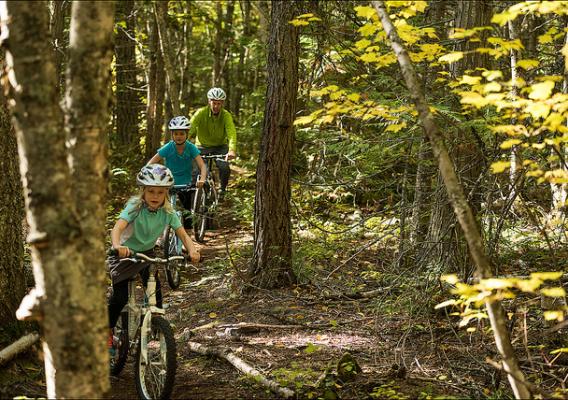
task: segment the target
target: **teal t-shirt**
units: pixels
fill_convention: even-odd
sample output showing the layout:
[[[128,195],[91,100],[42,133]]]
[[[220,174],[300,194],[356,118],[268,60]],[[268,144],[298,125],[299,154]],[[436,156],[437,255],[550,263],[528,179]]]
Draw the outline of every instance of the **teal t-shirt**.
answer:
[[[192,179],[192,162],[194,158],[198,156],[200,152],[194,144],[186,140],[185,148],[182,154],[177,153],[175,142],[170,141],[158,150],[158,155],[165,160],[165,165],[172,173],[174,177],[174,183],[177,185],[183,185],[190,184]]]
[[[124,209],[120,214],[119,218],[125,220],[129,223],[121,237],[121,244],[131,249],[136,252],[141,252],[151,250],[154,246],[158,238],[163,232],[165,228],[169,225],[175,230],[182,226],[181,222],[178,216],[175,212],[169,213],[162,207],[152,213],[144,204],[137,210],[136,200],[130,200]]]

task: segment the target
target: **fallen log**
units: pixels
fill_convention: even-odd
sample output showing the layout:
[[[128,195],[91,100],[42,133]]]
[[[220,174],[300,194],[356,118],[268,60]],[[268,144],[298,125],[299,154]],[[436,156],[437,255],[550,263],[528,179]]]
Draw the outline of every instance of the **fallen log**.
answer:
[[[39,340],[39,333],[33,332],[19,339],[7,347],[0,351],[0,365],[3,365],[18,354],[22,352],[31,346],[37,341]]]
[[[268,379],[257,370],[235,355],[230,349],[222,347],[214,347],[206,346],[196,342],[189,341],[188,344],[191,350],[199,354],[209,356],[213,356],[227,360],[230,363],[237,369],[243,373],[253,376],[257,380],[275,393],[285,398],[289,398],[294,396],[294,392],[287,388],[283,388],[275,382]]]

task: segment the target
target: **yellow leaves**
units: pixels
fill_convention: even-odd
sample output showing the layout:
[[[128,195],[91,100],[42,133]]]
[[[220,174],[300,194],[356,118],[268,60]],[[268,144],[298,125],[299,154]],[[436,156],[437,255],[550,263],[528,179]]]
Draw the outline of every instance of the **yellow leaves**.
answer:
[[[363,40],[360,40],[355,43],[355,47],[360,50],[366,49],[366,48],[370,46],[372,42],[371,41],[366,39],[361,39]]]
[[[545,44],[552,43],[553,41],[553,37],[549,34],[538,35],[538,42],[541,44]]]
[[[555,169],[550,171],[546,171],[544,175],[545,180],[549,182],[549,183],[558,184],[563,184],[568,183],[568,172],[564,170],[560,169]]]
[[[352,94],[347,95],[347,99],[348,99],[355,103],[359,102],[361,96],[360,95],[356,93],[352,93]]]
[[[503,77],[503,73],[501,71],[497,70],[488,70],[482,72],[482,76],[486,78],[487,81],[492,81]]]
[[[560,322],[564,320],[564,315],[563,311],[553,310],[555,311],[545,311],[543,314],[544,318],[548,321],[552,320],[556,320]]]
[[[530,114],[533,118],[537,119],[542,118],[546,118],[548,115],[550,111],[550,105],[545,103],[539,102],[532,102],[527,105],[524,110]]]
[[[479,76],[473,76],[463,75],[461,79],[458,83],[460,84],[464,84],[473,85],[479,84],[482,78]]]
[[[310,25],[309,24],[309,22],[304,20],[301,20],[295,19],[288,22],[295,27],[304,26]]]
[[[311,13],[306,13],[308,14],[303,14],[298,16],[294,19],[288,22],[292,25],[297,27],[302,26],[307,26],[311,22],[317,21],[321,21],[321,19],[317,17],[316,17]]]
[[[514,146],[519,144],[523,142],[522,141],[517,139],[512,139],[504,141],[500,144],[500,148],[503,149],[509,149]]]
[[[217,318],[217,314],[215,312],[211,312],[210,314],[209,312],[209,316],[212,320],[213,319]]]
[[[398,124],[394,124],[388,125],[385,131],[397,132],[399,131],[407,125],[406,122],[403,121],[402,123]]]
[[[379,30],[381,29],[379,25],[375,23],[366,23],[358,29],[359,33],[363,36],[370,36],[374,34]]]
[[[313,114],[309,114],[311,115],[299,117],[294,121],[294,125],[299,126],[305,125],[309,125],[311,123],[315,120],[317,116]]]
[[[377,18],[377,14],[374,8],[373,8],[369,6],[358,6],[354,8],[354,9],[359,17],[364,17],[362,18],[370,19],[374,17]]]
[[[530,278],[542,281],[553,280],[557,280],[561,278],[563,274],[561,271],[557,271],[553,272],[535,272],[530,274]]]
[[[484,93],[495,92],[500,92],[502,87],[499,83],[495,82],[491,82],[483,86],[483,91]]]
[[[467,104],[475,106],[477,108],[481,108],[487,105],[488,101],[485,97],[480,94],[476,92],[470,92],[458,92],[461,97],[461,98],[460,102],[463,104]]]
[[[377,53],[373,52],[369,52],[364,54],[359,57],[361,61],[368,63],[375,62],[379,62],[380,60],[380,55]]]
[[[549,98],[554,87],[555,83],[551,80],[547,80],[540,83],[534,84],[530,87],[531,91],[528,97],[535,100],[544,100]]]
[[[494,174],[496,174],[501,173],[510,168],[510,162],[508,161],[498,161],[491,164],[491,169]]]
[[[522,59],[524,60],[519,60],[516,62],[516,66],[525,70],[530,70],[535,68],[539,66],[539,62],[538,60],[526,59]]]
[[[544,288],[540,291],[544,296],[551,297],[555,297],[557,298],[566,296],[566,292],[564,288],[560,287],[552,287],[550,288]]]
[[[501,26],[505,25],[507,22],[512,21],[520,14],[520,11],[511,11],[511,7],[503,12],[494,14],[491,20],[492,23],[495,23],[500,25]]]
[[[443,56],[438,59],[439,62],[443,62],[452,63],[458,61],[463,58],[464,54],[463,52],[453,52]]]

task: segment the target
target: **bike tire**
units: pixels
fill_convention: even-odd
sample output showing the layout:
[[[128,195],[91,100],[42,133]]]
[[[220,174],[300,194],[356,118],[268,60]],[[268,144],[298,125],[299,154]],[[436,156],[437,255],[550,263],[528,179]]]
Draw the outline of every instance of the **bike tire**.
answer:
[[[126,363],[129,349],[128,326],[128,312],[122,312],[113,331],[114,341],[113,339],[114,356],[110,356],[110,372],[112,376],[118,376],[123,369]]]
[[[194,212],[193,219],[193,224],[194,236],[196,241],[201,243],[203,242],[207,226],[207,197],[204,188],[198,188],[195,194]]]
[[[141,365],[140,348],[141,344],[139,343],[135,367],[135,380],[137,392],[140,399],[169,399],[174,386],[175,377],[177,365],[177,358],[176,344],[171,326],[168,321],[161,317],[153,315],[151,323],[152,329],[148,339],[148,365]]]
[[[164,244],[164,253],[166,258],[171,256],[182,255],[181,240],[177,236],[171,227],[168,227],[166,232]],[[171,289],[177,289],[180,285],[181,281],[180,276],[180,261],[172,261],[167,263],[166,268],[166,277],[169,285]]]
[[[216,190],[215,185],[212,185],[210,189],[209,195],[207,201],[207,223],[206,228],[212,230],[217,229],[218,225],[217,220],[217,209],[219,202],[217,188]]]

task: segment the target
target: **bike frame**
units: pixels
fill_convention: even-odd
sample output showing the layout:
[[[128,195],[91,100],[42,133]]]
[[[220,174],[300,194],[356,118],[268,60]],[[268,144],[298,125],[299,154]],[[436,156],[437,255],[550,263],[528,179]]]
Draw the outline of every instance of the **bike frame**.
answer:
[[[143,262],[142,257],[146,261],[150,261],[149,270],[149,278],[144,293],[144,298],[141,307],[136,300],[136,288],[137,280],[132,278],[129,282],[129,287],[128,302],[126,306],[128,310],[128,327],[129,347],[135,344],[138,331],[140,328],[141,354],[142,365],[146,365],[148,361],[147,352],[147,348],[148,336],[152,329],[151,325],[152,315],[165,315],[165,310],[156,306],[156,281],[154,276],[156,269],[153,262],[165,264],[169,261],[184,259],[184,256],[174,256],[167,259],[154,258],[153,259],[142,254],[136,254],[135,262]]]

